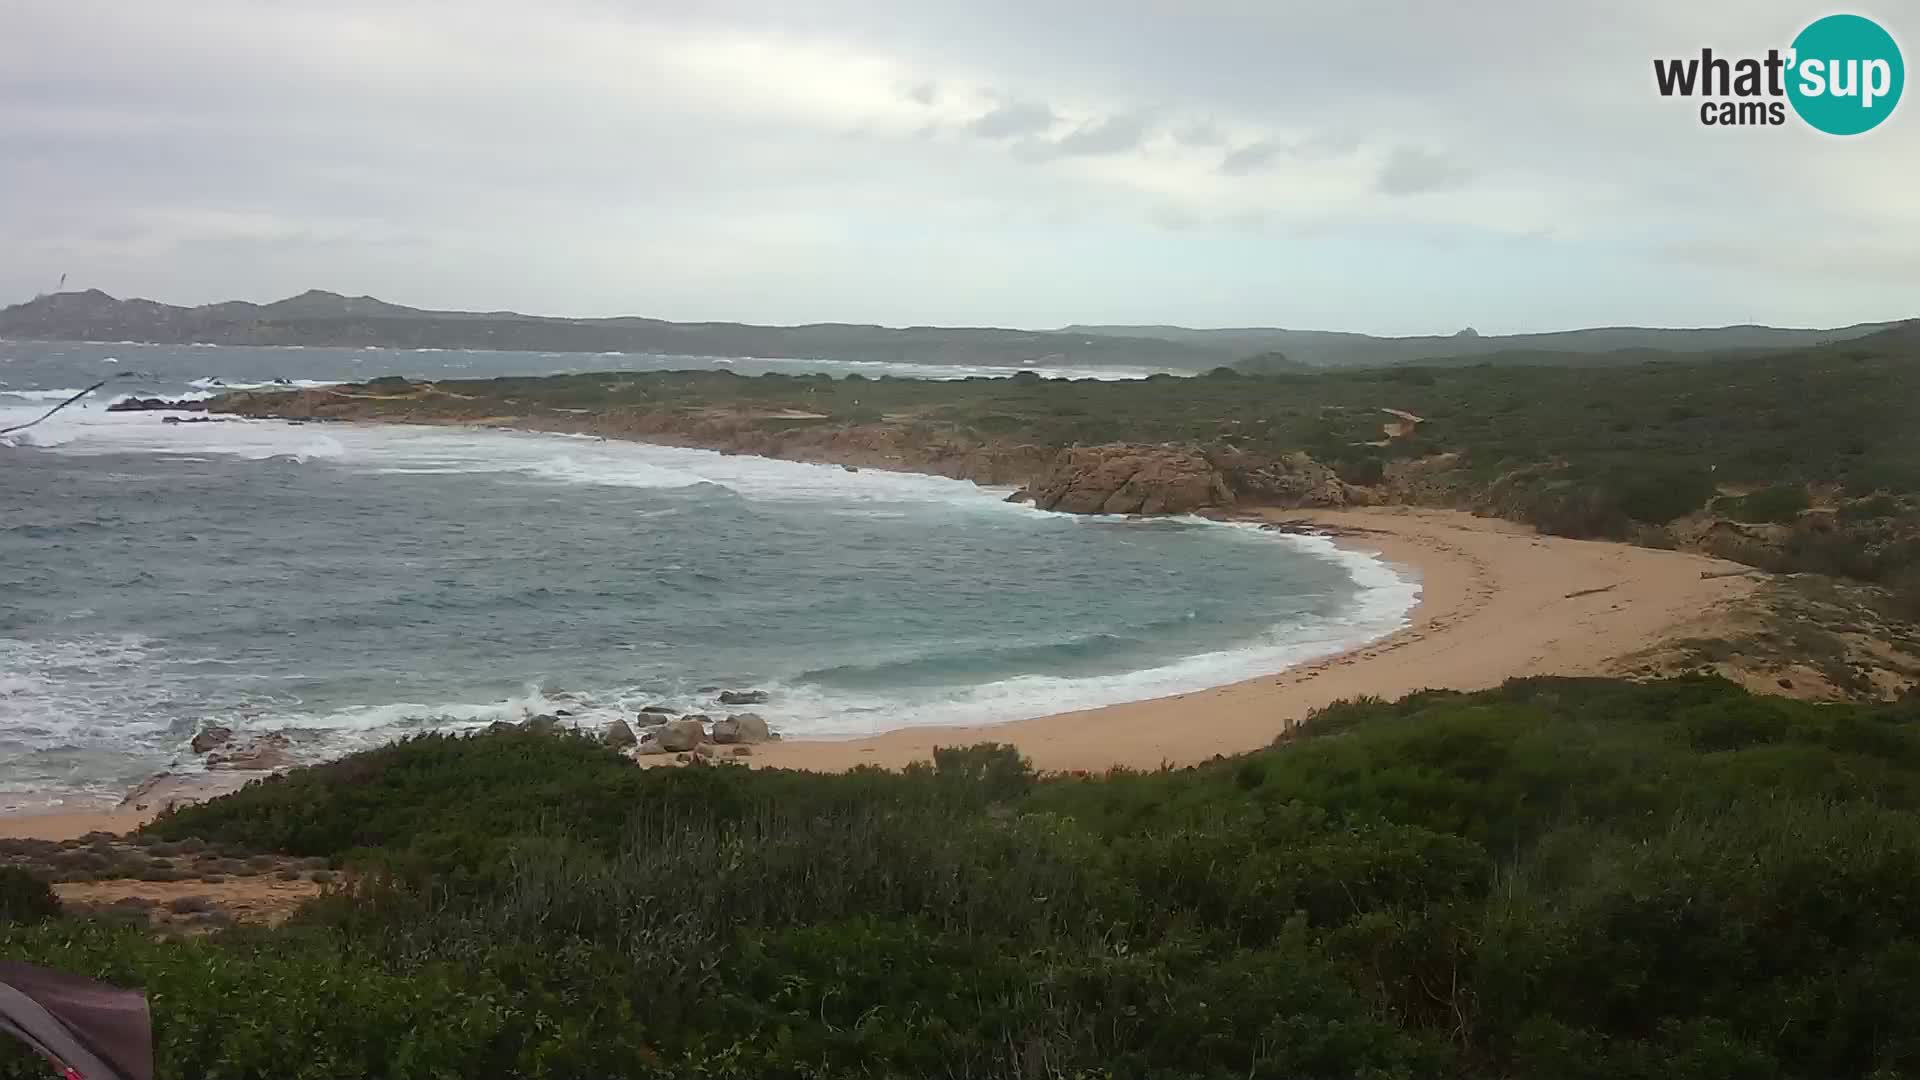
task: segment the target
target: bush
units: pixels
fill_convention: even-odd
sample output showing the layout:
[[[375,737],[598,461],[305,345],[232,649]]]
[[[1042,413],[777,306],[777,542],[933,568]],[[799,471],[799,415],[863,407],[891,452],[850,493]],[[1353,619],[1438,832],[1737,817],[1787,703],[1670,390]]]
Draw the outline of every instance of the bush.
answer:
[[[1749,523],[1771,523],[1790,524],[1811,505],[1805,485],[1783,484],[1761,489],[1743,496],[1721,498],[1715,501],[1714,508],[1734,520]]]
[[[578,739],[520,734],[420,738],[298,773],[156,821],[152,834],[343,862],[353,874],[277,930],[235,928],[209,940],[164,942],[67,921],[0,930],[0,951],[151,989],[164,1068],[179,1076],[1138,1076],[1180,1080],[1241,1076],[1694,1076],[1865,1077],[1908,1071],[1920,1049],[1905,1020],[1920,996],[1920,705],[1819,705],[1753,696],[1718,678],[1635,683],[1601,679],[1521,679],[1482,693],[1432,692],[1329,706],[1268,749],[1187,769],[1040,777],[1007,745],[942,748],[929,766],[828,776],[732,768],[641,770]]]
[[[0,866],[0,923],[29,924],[60,916],[62,910],[60,903],[49,884],[24,869],[10,866]]]

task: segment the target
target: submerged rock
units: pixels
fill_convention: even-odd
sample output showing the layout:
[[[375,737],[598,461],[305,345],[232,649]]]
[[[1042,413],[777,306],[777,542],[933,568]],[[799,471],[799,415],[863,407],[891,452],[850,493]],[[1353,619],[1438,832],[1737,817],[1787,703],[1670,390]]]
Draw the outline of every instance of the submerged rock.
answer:
[[[733,705],[761,704],[770,701],[770,694],[764,690],[756,689],[752,690],[726,690],[720,692],[718,699],[721,704]]]

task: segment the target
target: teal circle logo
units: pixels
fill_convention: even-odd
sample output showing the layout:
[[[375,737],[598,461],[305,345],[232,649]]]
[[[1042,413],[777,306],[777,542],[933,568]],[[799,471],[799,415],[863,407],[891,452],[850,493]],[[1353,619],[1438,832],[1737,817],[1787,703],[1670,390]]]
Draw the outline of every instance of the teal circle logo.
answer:
[[[1878,126],[1894,111],[1904,87],[1904,64],[1897,43],[1887,31],[1870,19],[1849,13],[1824,17],[1805,27],[1793,41],[1786,93],[1796,113],[1812,127],[1831,135],[1856,135]]]

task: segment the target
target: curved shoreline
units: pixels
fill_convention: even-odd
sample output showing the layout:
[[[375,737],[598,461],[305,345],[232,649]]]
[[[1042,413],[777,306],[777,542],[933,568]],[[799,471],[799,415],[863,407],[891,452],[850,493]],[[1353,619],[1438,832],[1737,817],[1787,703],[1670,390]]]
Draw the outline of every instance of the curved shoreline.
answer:
[[[912,728],[836,742],[789,741],[757,748],[753,762],[760,766],[836,771],[868,764],[893,768],[929,758],[934,748],[984,741],[1012,743],[1044,771],[1180,766],[1263,747],[1310,712],[1338,700],[1368,695],[1391,699],[1423,689],[1478,690],[1517,676],[1618,674],[1621,661],[1752,592],[1756,582],[1748,576],[1705,578],[1701,574],[1748,569],[1719,559],[1616,543],[1543,536],[1527,527],[1457,511],[1395,508],[1330,511],[1266,511],[1255,519],[1298,521],[1328,528],[1341,545],[1373,553],[1419,574],[1423,592],[1408,627],[1371,643],[1275,673],[1211,689],[991,725]]]

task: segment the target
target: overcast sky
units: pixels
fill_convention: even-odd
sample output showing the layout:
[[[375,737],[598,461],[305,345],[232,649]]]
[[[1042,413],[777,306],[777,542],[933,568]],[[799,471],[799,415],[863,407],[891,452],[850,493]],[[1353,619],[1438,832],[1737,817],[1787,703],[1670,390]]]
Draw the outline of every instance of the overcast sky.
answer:
[[[1920,315],[1920,104],[1908,101],[1875,133],[1837,140],[1803,127],[1702,128],[1694,104],[1656,96],[1654,56],[1765,53],[1829,9],[1773,0],[1252,2],[1003,0],[691,2],[248,0],[0,0],[0,301],[25,299],[57,282],[180,303],[278,298],[313,286],[425,306],[775,322],[835,321],[1053,326],[1074,322],[1270,325],[1392,333],[1528,331],[1591,325],[1835,324]],[[1920,41],[1920,12],[1881,0],[1880,21],[1904,41]]]

